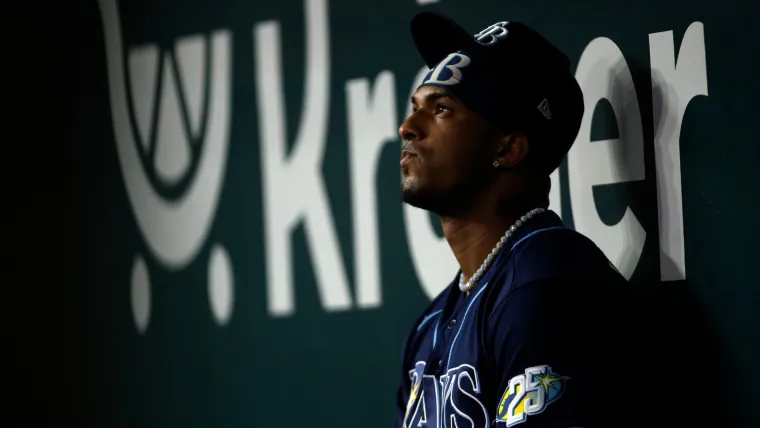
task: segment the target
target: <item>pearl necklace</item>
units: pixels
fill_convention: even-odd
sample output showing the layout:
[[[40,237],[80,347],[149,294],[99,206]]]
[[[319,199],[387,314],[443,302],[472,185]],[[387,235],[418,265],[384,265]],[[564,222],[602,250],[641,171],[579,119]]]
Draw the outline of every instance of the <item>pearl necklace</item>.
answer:
[[[486,258],[480,267],[470,279],[465,283],[463,274],[460,274],[460,278],[459,287],[462,292],[469,293],[472,288],[476,285],[481,277],[488,268],[504,245],[511,237],[518,228],[530,219],[546,210],[543,208],[537,208],[532,210],[520,218],[511,226]]]

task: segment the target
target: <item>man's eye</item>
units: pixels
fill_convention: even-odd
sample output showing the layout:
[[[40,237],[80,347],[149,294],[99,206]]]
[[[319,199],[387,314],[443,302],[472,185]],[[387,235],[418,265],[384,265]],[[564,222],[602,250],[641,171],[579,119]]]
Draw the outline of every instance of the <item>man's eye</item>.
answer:
[[[438,106],[437,104],[436,112],[439,113],[443,113],[451,110],[450,109],[450,108],[444,105],[440,104]]]

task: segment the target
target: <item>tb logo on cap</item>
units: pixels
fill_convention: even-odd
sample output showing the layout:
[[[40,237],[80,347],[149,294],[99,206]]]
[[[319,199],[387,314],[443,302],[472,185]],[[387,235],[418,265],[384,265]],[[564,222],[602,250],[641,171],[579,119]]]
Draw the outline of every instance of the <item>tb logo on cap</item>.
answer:
[[[491,45],[497,42],[506,38],[508,34],[508,30],[506,27],[509,21],[501,21],[490,26],[486,28],[474,36],[477,42],[483,45]]]
[[[462,69],[468,66],[471,62],[470,57],[460,52],[449,54],[449,55],[427,74],[422,84],[453,86],[459,84],[463,78]]]

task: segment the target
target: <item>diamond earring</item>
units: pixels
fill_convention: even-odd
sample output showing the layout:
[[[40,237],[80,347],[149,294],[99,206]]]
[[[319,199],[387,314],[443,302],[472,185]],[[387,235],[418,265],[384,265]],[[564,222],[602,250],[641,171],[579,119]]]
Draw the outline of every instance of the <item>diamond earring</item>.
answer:
[[[500,165],[499,161],[498,160],[494,160],[493,164],[494,168],[498,168]]]

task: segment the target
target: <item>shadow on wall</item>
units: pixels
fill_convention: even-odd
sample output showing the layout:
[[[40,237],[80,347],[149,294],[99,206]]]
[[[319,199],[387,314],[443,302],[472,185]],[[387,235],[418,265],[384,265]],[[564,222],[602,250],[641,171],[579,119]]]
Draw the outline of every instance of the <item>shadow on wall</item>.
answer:
[[[677,114],[673,107],[664,104],[671,98],[664,95],[675,90],[648,67],[629,62],[612,68],[617,76],[612,79],[611,98],[622,100],[616,111],[626,116],[617,121],[620,139],[637,138],[637,130],[624,128],[638,125],[638,118],[627,116],[640,114],[644,159],[637,159],[636,144],[616,144],[613,153],[614,166],[624,173],[635,162],[643,162],[647,180],[627,185],[626,201],[647,234],[643,253],[631,281],[640,306],[634,321],[642,334],[636,354],[645,360],[634,371],[645,375],[633,381],[641,385],[640,413],[629,416],[647,427],[674,427],[705,426],[727,428],[739,428],[747,403],[736,402],[745,395],[736,388],[741,388],[737,371],[724,350],[728,349],[718,335],[704,303],[700,301],[687,280],[662,282],[660,278],[661,264],[668,263],[662,268],[672,271],[676,269],[674,260],[666,258],[660,261],[656,172],[654,153],[654,133]],[[633,79],[634,88],[625,74],[630,68]],[[638,99],[639,109],[633,102]],[[665,164],[668,172],[672,165]],[[673,162],[667,157],[664,162]]]
[[[730,428],[739,428],[747,404],[740,400],[748,395],[739,391],[744,384],[735,380],[740,378],[724,340],[719,335],[705,303],[699,300],[688,280],[660,282],[659,277],[653,282],[654,288],[642,287],[643,294],[652,310],[652,319],[657,330],[657,355],[663,355],[666,364],[660,365],[665,373],[674,374],[663,378],[665,384],[674,386],[668,395],[675,398],[676,410],[671,417],[671,426],[685,426],[689,424]],[[651,72],[651,77],[653,114],[647,116],[654,118],[653,129],[658,132],[663,132],[664,124],[676,120],[674,116],[678,113],[673,106],[667,105],[667,99],[673,99],[675,90],[657,71]],[[672,272],[677,270],[676,264],[669,256],[660,259],[660,272]],[[660,161],[665,163],[665,171],[670,171],[673,166],[672,159],[665,155]]]
[[[653,390],[662,391],[657,417],[667,422],[667,426],[687,426],[694,425],[731,428],[739,428],[745,404],[738,401],[746,395],[737,390],[742,385],[728,355],[721,351],[727,348],[716,333],[705,307],[696,297],[687,281],[655,282],[655,287],[642,289],[651,318],[649,325],[655,332],[651,346],[656,371],[652,371]]]

